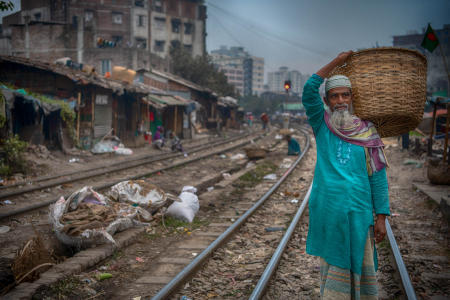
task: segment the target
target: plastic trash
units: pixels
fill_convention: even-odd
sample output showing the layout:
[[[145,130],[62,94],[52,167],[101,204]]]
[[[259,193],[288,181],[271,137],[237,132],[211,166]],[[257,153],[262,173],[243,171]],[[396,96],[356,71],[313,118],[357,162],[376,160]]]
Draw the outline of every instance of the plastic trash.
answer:
[[[8,200],[4,200],[3,203],[5,205],[10,205],[14,204],[12,201]]]
[[[214,190],[214,187],[212,186],[210,187],[209,188],[208,186],[207,191],[210,192]]]
[[[290,200],[291,203],[295,203],[294,204],[299,202],[298,199],[294,199]]]
[[[114,233],[122,231],[135,226],[147,226],[148,224],[139,220],[150,221],[152,215],[141,207],[134,207],[125,203],[114,203],[101,194],[96,192],[90,186],[86,186],[71,194],[67,200],[62,197],[55,203],[50,206],[49,218],[56,236],[63,244],[78,247],[91,245],[103,242],[109,242],[115,245],[115,241],[112,236]]]
[[[0,234],[2,234],[6,233],[10,231],[10,227],[8,226],[0,226]]]
[[[219,157],[223,159],[226,159],[228,157],[224,154],[221,154]]]
[[[230,157],[232,158],[229,159],[234,160],[239,160],[247,158],[245,157],[247,156],[241,153],[237,153],[239,154],[236,154]]]
[[[133,151],[131,149],[127,148],[120,148],[118,147],[114,149],[115,154],[124,155],[132,155],[133,153]]]
[[[119,202],[123,202],[133,204],[137,204],[145,209],[152,208],[152,209],[161,207],[166,204],[167,200],[167,196],[163,190],[147,181],[143,180],[131,180],[127,181],[123,181],[113,186],[107,194],[110,198],[114,200]]]
[[[79,162],[81,160],[78,158],[71,158],[69,161],[69,163]]]
[[[286,168],[286,169],[290,168],[292,164],[292,160],[288,158],[285,158],[280,166],[280,168]]]
[[[175,218],[191,223],[199,209],[199,202],[198,198],[196,194],[197,190],[194,186],[184,186],[181,193],[179,196],[182,202],[175,202],[170,205],[167,210],[166,214]]]
[[[227,173],[223,173],[222,176],[225,178],[223,179],[227,179],[231,177],[231,174]]]
[[[109,279],[113,277],[114,276],[110,273],[102,273],[98,275],[97,274],[97,279],[101,281],[102,280]]]
[[[263,179],[268,180],[276,180],[277,178],[276,174],[272,174],[274,173],[270,174],[269,174],[263,177]]]
[[[270,232],[283,231],[287,229],[284,227],[266,227],[265,230],[266,232]]]

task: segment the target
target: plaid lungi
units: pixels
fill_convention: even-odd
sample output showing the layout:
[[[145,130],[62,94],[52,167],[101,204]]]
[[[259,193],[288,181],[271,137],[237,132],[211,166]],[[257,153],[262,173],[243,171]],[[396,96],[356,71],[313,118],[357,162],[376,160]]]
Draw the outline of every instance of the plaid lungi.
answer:
[[[320,289],[321,295],[321,299],[328,300],[328,299],[339,300],[371,300],[378,299],[378,293],[376,275],[373,256],[374,250],[373,230],[371,226],[366,242],[362,270],[361,275],[352,272],[348,269],[343,269],[329,264],[321,257],[321,267],[320,265],[321,282]]]

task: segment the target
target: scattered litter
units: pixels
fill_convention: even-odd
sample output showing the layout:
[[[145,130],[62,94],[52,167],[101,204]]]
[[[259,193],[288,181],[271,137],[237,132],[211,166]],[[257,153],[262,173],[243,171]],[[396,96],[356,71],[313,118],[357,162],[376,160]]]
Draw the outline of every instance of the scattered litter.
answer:
[[[269,180],[276,180],[277,178],[276,174],[272,174],[274,173],[270,174],[269,174],[263,177],[265,178],[262,179]]]
[[[192,253],[192,257],[193,255],[194,257],[198,255],[198,253]]]
[[[266,232],[270,232],[283,231],[285,230],[285,227],[266,227],[265,230]]]
[[[207,191],[210,192],[214,190],[214,188],[215,187],[211,186],[207,188]]]
[[[239,154],[236,154],[230,157],[232,158],[229,159],[234,160],[239,160],[244,159],[247,157],[243,154],[241,153],[237,153]]]
[[[224,154],[222,154],[221,153],[220,158],[225,159],[228,157]]]
[[[8,226],[0,226],[0,234],[2,234],[6,233],[10,231],[10,227]]]
[[[415,165],[416,168],[421,168],[423,166],[423,162],[421,161],[410,159],[406,159],[403,161],[403,165]]]
[[[106,266],[100,266],[98,269],[101,271],[105,271],[109,268]]]
[[[292,203],[294,203],[294,204],[299,202],[299,200],[297,199],[293,199],[289,201]]]
[[[138,297],[133,297],[132,300],[141,300],[141,296],[136,296]]]
[[[133,151],[131,149],[127,148],[123,148],[115,147],[114,150],[115,154],[124,155],[132,155],[133,153]]]
[[[223,173],[222,176],[226,179],[231,177],[231,174],[227,173]]]
[[[135,207],[126,203],[116,203],[111,201],[101,194],[96,192],[89,186],[85,186],[72,194],[67,200],[62,197],[54,204],[50,208],[50,220],[57,238],[64,244],[78,247],[91,245],[107,241],[115,245],[115,242],[112,236],[115,232],[122,231],[135,226],[149,226],[140,220],[151,221],[151,214],[147,211],[140,207]]]
[[[233,218],[230,219],[232,223],[233,222],[236,220]]]
[[[246,169],[253,167],[255,164],[252,162],[248,162],[246,166]]]
[[[394,217],[400,216],[400,214],[396,213],[392,213],[391,216]]]
[[[79,162],[81,160],[78,158],[71,158],[69,161],[69,163]]]
[[[12,201],[8,200],[4,200],[3,203],[5,205],[10,205],[14,204]]]
[[[91,284],[92,282],[92,280],[88,278],[83,278],[82,281],[83,282],[87,284]]]
[[[175,218],[192,223],[195,216],[199,209],[199,202],[198,198],[196,194],[197,190],[194,186],[184,186],[180,195],[179,196],[182,202],[175,202],[170,205],[167,210],[166,214]]]
[[[277,134],[275,137],[276,140],[281,140],[282,139],[282,135]]]
[[[110,153],[115,152],[114,148],[117,147],[121,146],[121,142],[119,138],[115,136],[105,136],[102,140],[95,144],[94,146],[91,150],[92,153],[97,154],[106,153]]]
[[[144,180],[131,180],[127,181],[123,181],[113,186],[107,195],[112,199],[119,202],[123,202],[131,204],[136,204],[147,209],[151,208],[152,209],[161,207],[165,205],[167,201],[167,196],[164,191],[155,185],[148,182]]]
[[[142,263],[146,261],[140,257],[136,257],[136,261],[137,261]]]
[[[286,169],[290,168],[292,164],[292,160],[288,158],[285,158],[280,166],[280,168],[286,168]]]
[[[183,296],[180,297],[180,300],[191,300],[193,299],[189,298],[188,297],[183,295]]]
[[[111,273],[102,273],[98,275],[97,274],[97,279],[101,281],[102,280],[109,279],[113,277]]]

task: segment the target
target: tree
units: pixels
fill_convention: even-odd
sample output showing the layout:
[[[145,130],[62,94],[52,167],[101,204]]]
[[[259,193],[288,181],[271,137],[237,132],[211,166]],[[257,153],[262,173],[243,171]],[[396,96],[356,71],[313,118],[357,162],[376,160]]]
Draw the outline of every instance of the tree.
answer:
[[[178,46],[179,47],[172,47],[170,51],[171,65],[171,71],[175,74],[202,86],[209,88],[221,96],[228,96],[237,97],[237,94],[233,85],[229,84],[226,77],[223,72],[219,72],[212,62],[210,56],[206,55],[200,56],[193,58],[189,52]]]
[[[14,8],[14,3],[13,5],[12,1],[0,1],[0,11],[2,11],[13,10]]]

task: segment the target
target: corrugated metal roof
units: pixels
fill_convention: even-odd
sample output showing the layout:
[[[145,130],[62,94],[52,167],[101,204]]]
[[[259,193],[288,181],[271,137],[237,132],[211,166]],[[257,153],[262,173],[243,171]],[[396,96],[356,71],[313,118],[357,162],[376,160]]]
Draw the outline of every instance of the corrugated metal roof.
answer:
[[[102,87],[106,89],[110,89],[114,92],[120,95],[124,94],[124,92],[144,94],[144,95],[150,92],[152,90],[144,85],[129,84],[124,82],[106,78],[97,74],[90,74],[58,64],[53,64],[48,62],[44,62],[13,56],[0,56],[0,62],[8,62],[23,65],[41,70],[55,73],[64,76],[81,85],[86,85],[90,84]]]

